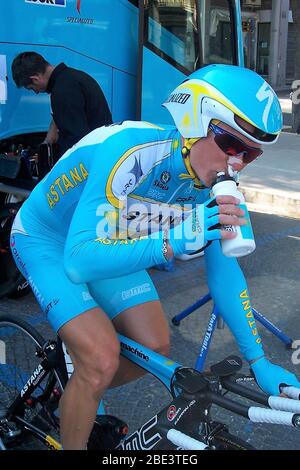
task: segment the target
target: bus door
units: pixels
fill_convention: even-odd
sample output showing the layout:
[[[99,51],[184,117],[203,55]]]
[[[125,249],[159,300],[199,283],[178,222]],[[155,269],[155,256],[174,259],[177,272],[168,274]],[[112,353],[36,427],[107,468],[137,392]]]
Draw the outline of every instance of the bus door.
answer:
[[[208,64],[217,63],[243,65],[242,29],[241,25],[240,4],[239,0],[139,0],[139,48],[137,118],[158,123],[167,123],[171,121],[167,111],[161,106],[171,91],[191,73],[195,70]]]

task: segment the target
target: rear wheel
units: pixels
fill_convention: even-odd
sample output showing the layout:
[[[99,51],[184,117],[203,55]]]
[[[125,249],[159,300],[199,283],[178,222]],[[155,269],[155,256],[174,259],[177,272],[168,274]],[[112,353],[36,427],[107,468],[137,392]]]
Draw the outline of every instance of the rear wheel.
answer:
[[[12,315],[0,315],[0,407],[3,415],[15,400],[40,363],[42,359],[38,356],[46,341],[31,325]],[[59,441],[59,421],[56,412],[64,383],[64,377],[60,369],[56,368],[45,376],[43,380],[35,390],[31,397],[24,402],[18,411],[18,416],[50,435],[55,439]],[[2,426],[0,421],[0,435],[7,447],[15,449],[46,448],[43,444],[37,441],[36,437],[12,415],[6,415],[8,427]]]

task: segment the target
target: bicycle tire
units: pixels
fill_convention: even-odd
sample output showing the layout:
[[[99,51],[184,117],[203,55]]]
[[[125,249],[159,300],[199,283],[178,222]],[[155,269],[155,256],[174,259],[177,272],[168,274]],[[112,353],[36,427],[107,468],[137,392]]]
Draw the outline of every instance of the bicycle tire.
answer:
[[[8,203],[3,206],[0,211],[0,298],[6,296],[10,298],[18,298],[22,297],[30,292],[31,288],[22,274],[18,269],[16,265],[10,249],[10,233],[14,218],[20,206],[20,203]]]
[[[13,315],[0,314],[0,408],[7,409],[14,401],[41,360],[35,354],[38,349],[43,347],[45,340],[30,324]],[[24,401],[20,417],[57,439],[59,434],[59,421],[55,414],[60,396],[65,385],[63,372],[58,366],[46,376],[30,398]],[[46,448],[47,444],[38,443],[36,436],[22,426],[18,420],[14,420],[14,416],[7,417],[16,431],[16,438],[10,440],[5,434],[1,436],[7,447],[15,449],[27,449],[32,447],[41,449]],[[45,400],[42,395],[47,396]]]
[[[255,450],[255,448],[251,445],[243,440],[233,435],[227,431],[220,431],[213,436],[213,445],[216,449],[217,450]]]

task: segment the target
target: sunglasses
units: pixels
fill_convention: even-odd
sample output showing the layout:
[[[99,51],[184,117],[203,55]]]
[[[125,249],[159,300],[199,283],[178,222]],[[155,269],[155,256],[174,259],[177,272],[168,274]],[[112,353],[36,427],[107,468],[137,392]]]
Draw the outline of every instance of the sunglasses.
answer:
[[[263,150],[259,148],[249,146],[245,142],[238,138],[234,135],[214,124],[210,123],[209,127],[213,132],[215,134],[214,139],[215,142],[222,151],[226,154],[230,156],[238,157],[242,157],[244,163],[249,164],[263,153]]]

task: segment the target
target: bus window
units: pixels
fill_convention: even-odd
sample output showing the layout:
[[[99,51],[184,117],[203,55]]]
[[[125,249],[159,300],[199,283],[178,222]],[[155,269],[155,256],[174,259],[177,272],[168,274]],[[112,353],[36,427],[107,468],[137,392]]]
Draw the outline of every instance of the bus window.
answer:
[[[175,66],[185,73],[190,73],[195,69],[195,65],[198,55],[199,46],[197,26],[196,0],[145,0],[145,19],[146,23],[145,32],[146,36],[145,43],[150,49]]]
[[[235,54],[233,9],[229,0],[145,0],[144,4],[145,10],[145,34],[144,43],[147,47],[186,74],[190,73],[201,66],[213,63],[223,63],[231,64],[236,63]]]
[[[234,41],[234,22],[232,9],[228,0],[199,0],[199,21],[201,34],[202,56],[204,66],[213,63],[217,63],[232,64],[236,63]]]

